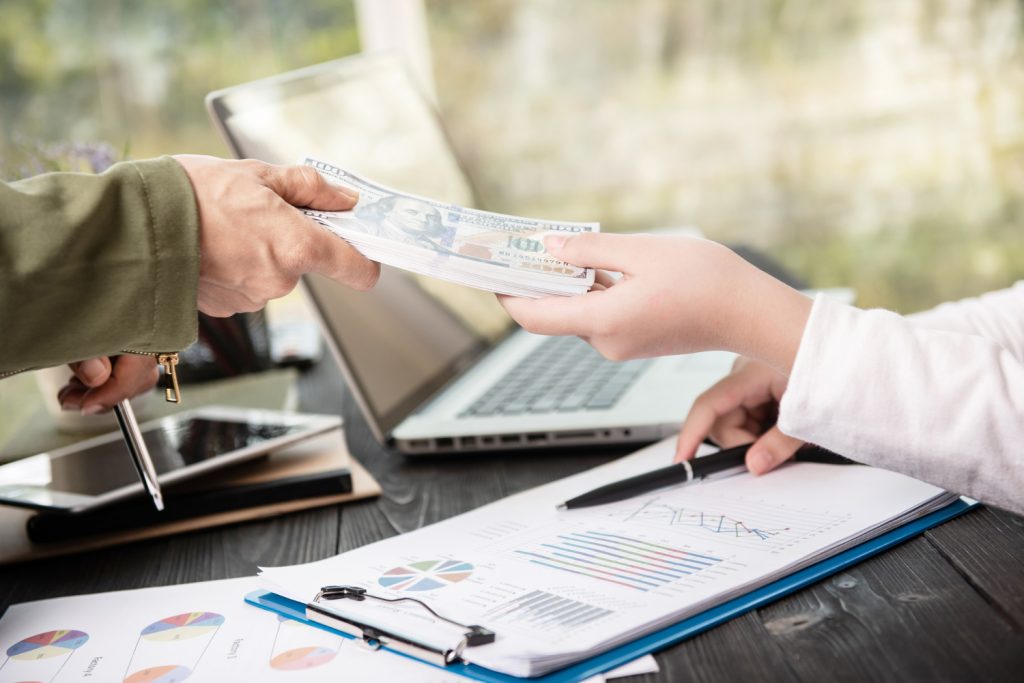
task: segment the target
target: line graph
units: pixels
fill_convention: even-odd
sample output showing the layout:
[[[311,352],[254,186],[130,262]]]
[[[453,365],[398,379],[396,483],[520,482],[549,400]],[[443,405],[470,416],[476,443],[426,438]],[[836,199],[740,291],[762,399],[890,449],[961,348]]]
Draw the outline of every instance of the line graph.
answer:
[[[712,497],[677,493],[669,496],[656,496],[637,502],[631,502],[616,506],[606,512],[606,516],[621,522],[663,529],[694,539],[748,549],[777,550],[797,542],[802,539],[846,521],[850,515],[836,515],[828,512],[793,508],[740,498]]]
[[[669,526],[691,526],[703,529],[711,533],[738,538],[754,537],[761,540],[766,540],[790,530],[790,527],[762,528],[732,517],[726,514],[659,503],[653,498],[626,516],[622,521],[657,521]]]

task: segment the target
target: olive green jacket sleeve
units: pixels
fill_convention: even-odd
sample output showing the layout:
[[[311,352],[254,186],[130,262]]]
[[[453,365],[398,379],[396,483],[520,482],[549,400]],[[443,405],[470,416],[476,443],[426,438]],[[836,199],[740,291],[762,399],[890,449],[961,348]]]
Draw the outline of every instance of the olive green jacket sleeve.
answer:
[[[126,351],[154,353],[180,351],[195,339],[197,322],[198,250],[198,212],[192,187],[184,169],[169,156],[154,160],[119,163],[103,174],[51,173],[9,184],[0,183],[0,375]]]

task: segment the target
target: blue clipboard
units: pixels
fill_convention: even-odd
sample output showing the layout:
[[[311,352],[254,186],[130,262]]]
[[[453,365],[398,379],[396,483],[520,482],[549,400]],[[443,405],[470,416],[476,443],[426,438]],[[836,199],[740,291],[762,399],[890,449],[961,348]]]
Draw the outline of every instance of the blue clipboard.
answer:
[[[960,499],[943,508],[820,562],[699,614],[568,667],[535,678],[522,678],[492,671],[473,664],[458,663],[443,667],[423,661],[400,652],[391,651],[394,655],[407,657],[423,664],[472,679],[493,683],[510,683],[528,681],[539,683],[568,683],[582,680],[618,667],[646,654],[656,652],[767,604],[848,568],[872,556],[876,555],[979,506],[976,502]],[[247,603],[350,639],[354,637],[306,619],[304,604],[267,591],[255,591],[244,597]]]

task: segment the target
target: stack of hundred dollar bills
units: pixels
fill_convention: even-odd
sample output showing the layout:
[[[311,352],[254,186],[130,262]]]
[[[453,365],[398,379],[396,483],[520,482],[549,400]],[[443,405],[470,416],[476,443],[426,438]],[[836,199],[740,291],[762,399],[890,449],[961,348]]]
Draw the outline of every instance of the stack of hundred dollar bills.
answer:
[[[594,283],[594,269],[574,266],[558,260],[545,251],[543,237],[550,233],[573,234],[599,231],[599,224],[538,220],[471,209],[408,194],[382,186],[325,162],[307,157],[303,163],[314,168],[331,183],[356,190],[360,194],[358,204],[349,211],[329,212],[305,209],[305,213],[350,243],[367,258],[408,271],[498,293],[534,298],[551,295],[576,295],[588,291]]]

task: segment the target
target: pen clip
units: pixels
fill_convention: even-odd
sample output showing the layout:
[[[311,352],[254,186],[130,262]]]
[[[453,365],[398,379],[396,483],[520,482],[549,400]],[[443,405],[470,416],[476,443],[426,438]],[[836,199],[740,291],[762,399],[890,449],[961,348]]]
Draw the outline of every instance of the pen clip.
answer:
[[[335,629],[359,639],[374,649],[385,647],[443,666],[447,666],[459,660],[465,648],[494,642],[496,635],[493,631],[479,625],[466,625],[442,616],[425,603],[415,598],[386,598],[370,594],[365,588],[354,586],[333,585],[323,587],[306,607],[306,617],[311,621]],[[322,605],[320,601],[349,599],[359,602],[369,599],[387,603],[411,602],[424,609],[436,618],[463,630],[461,640],[452,648],[439,648],[339,613]]]

